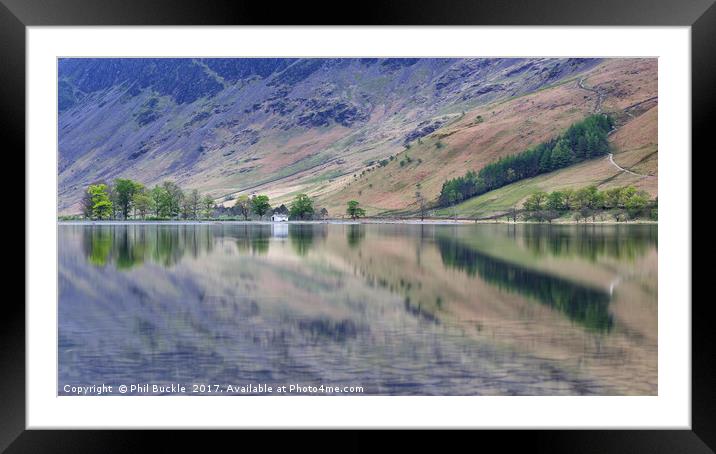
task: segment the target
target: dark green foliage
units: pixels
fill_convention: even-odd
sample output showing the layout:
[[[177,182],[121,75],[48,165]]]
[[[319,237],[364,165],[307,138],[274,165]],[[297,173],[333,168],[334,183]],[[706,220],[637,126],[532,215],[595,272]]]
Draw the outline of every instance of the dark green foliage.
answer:
[[[309,219],[313,216],[314,210],[313,202],[308,195],[304,194],[298,194],[293,201],[291,205],[289,213],[291,219]]]
[[[256,195],[251,200],[251,208],[253,212],[259,216],[259,218],[262,218],[264,214],[270,210],[271,208],[269,201],[269,197],[265,195]]]
[[[525,201],[524,205],[524,209],[528,211],[539,211],[545,208],[545,203],[548,199],[548,195],[544,192],[538,192],[533,194]]]
[[[159,186],[154,187],[152,196],[156,201],[157,215],[164,218],[178,218],[181,213],[181,207],[184,196],[183,190],[175,183],[171,181],[165,181]]]
[[[650,219],[655,221],[658,220],[658,197],[657,197],[650,203],[649,210],[649,215]]]
[[[548,195],[546,200],[545,205],[548,210],[560,211],[566,209],[567,206],[565,202],[565,197],[563,192],[559,191],[554,191]]]
[[[612,119],[607,115],[599,114],[590,116],[580,122],[574,124],[558,137],[511,156],[504,157],[483,167],[478,173],[471,171],[464,176],[449,180],[444,183],[439,197],[439,205],[448,206],[523,179],[529,178],[608,153],[609,147],[607,136],[613,125]]]
[[[116,204],[116,208],[120,211],[123,219],[128,219],[133,199],[135,194],[143,189],[142,185],[130,179],[123,179],[119,178],[114,180],[114,191]]]

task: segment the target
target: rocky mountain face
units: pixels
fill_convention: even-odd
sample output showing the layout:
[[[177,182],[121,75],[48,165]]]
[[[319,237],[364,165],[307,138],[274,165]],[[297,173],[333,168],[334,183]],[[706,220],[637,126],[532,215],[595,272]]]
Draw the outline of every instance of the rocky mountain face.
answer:
[[[261,191],[281,199],[299,191],[311,192],[323,183],[358,171],[368,163],[395,154],[408,143],[434,132],[452,119],[477,106],[530,93],[595,67],[599,59],[426,59],[404,58],[374,59],[288,59],[284,58],[210,59],[60,59],[58,63],[59,212],[74,213],[86,184],[128,176],[149,186],[170,178],[184,187],[208,192],[219,201],[235,193]]]

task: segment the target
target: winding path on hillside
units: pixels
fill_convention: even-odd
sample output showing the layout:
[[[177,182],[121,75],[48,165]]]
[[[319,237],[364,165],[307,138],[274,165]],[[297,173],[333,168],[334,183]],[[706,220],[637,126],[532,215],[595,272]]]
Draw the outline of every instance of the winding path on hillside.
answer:
[[[601,112],[601,108],[602,102],[604,95],[600,90],[594,88],[590,88],[584,85],[584,81],[587,77],[583,77],[578,80],[578,86],[582,89],[591,92],[595,93],[596,97],[596,104],[592,112],[596,114]]]
[[[626,172],[633,175],[641,177],[648,177],[651,175],[646,175],[633,172],[633,171],[626,169],[620,166],[614,161],[613,157],[613,153],[609,153],[608,155],[608,159],[615,167],[624,172]]]
[[[579,79],[577,84],[579,88],[596,94],[597,99],[593,111],[594,114],[601,113],[602,102],[605,96],[603,92],[598,89],[585,86],[584,83],[586,76]],[[624,168],[617,164],[614,160],[613,153],[609,153],[607,158],[611,164],[621,171],[639,177],[646,178],[655,177],[652,175],[640,174]],[[656,96],[634,104],[624,109],[624,112],[631,118],[635,118],[631,112],[632,109],[646,102],[656,99]],[[617,131],[619,127],[615,127],[607,134],[610,135]]]

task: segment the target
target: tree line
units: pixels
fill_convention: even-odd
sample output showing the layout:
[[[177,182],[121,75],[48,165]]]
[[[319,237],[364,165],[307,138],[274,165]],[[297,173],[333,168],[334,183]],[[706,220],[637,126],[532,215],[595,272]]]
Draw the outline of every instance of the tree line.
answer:
[[[318,208],[314,206],[314,202],[307,194],[298,193],[288,207],[284,203],[275,208],[271,206],[269,197],[266,195],[254,195],[250,197],[247,195],[241,195],[236,198],[232,207],[218,207],[218,217],[223,218],[230,218],[235,215],[244,220],[254,219],[258,217],[259,220],[263,219],[264,215],[277,214],[285,215],[291,220],[321,220],[328,217],[328,212],[326,208]]]
[[[567,189],[548,192],[537,192],[530,195],[523,204],[523,217],[527,220],[545,221],[550,222],[555,219],[571,213],[577,221],[590,219],[594,222],[598,217],[602,218],[606,215],[611,215],[618,221],[624,221],[641,218],[654,220],[658,220],[658,197],[652,200],[647,192],[638,190],[634,186],[616,187],[601,191],[593,185],[579,189]],[[513,208],[508,214],[508,218],[517,220],[517,210]]]
[[[501,187],[522,179],[529,178],[574,164],[588,159],[607,154],[610,150],[607,136],[613,125],[613,119],[605,114],[596,114],[572,125],[561,135],[514,155],[504,157],[495,162],[488,164],[478,172],[468,171],[464,176],[448,180],[443,185],[438,200],[439,206],[450,206],[467,199]]]
[[[325,219],[329,212],[324,208],[316,208],[312,199],[306,194],[297,194],[288,208],[284,203],[273,209],[268,195],[239,195],[231,207],[216,204],[214,198],[209,195],[203,195],[196,189],[184,190],[173,181],[166,181],[149,189],[137,181],[119,178],[109,184],[102,182],[88,185],[81,201],[82,216],[86,219],[99,220],[128,220],[133,219],[166,220],[229,219],[236,218],[245,220],[254,219],[262,219],[275,213],[287,215],[289,219],[300,220]]]
[[[185,191],[172,181],[166,181],[149,189],[142,184],[133,180],[119,178],[114,180],[111,184],[103,183],[90,184],[85,192],[81,201],[82,214],[84,218],[97,220],[116,219],[195,219],[210,217],[215,207],[214,199],[208,195],[201,195],[197,189]]]

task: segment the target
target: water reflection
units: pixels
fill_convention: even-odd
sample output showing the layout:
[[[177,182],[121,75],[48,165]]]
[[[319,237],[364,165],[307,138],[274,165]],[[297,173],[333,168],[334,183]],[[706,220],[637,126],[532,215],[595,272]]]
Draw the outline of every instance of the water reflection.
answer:
[[[234,383],[243,380],[281,385],[299,381],[311,386],[326,381],[365,386],[367,394],[492,394],[509,395],[656,394],[657,384],[657,231],[655,226],[591,227],[477,225],[473,226],[401,225],[254,224],[240,223],[205,225],[59,225],[59,383],[115,383],[145,381]]]
[[[317,225],[313,224],[292,224],[288,226],[288,236],[294,249],[298,255],[305,256],[314,245],[314,241],[319,241],[325,238],[327,232],[326,225],[321,224]]]
[[[230,229],[222,229],[221,236],[226,238],[233,239],[240,253],[250,253],[256,255],[264,255],[268,253],[271,238],[273,234],[272,226],[268,225],[238,225],[234,226]]]
[[[197,229],[192,226],[181,226],[175,225],[149,229],[140,225],[102,226],[95,225],[82,227],[82,248],[89,262],[98,266],[104,266],[111,262],[119,269],[129,269],[148,260],[167,266],[171,266],[179,262],[186,253],[194,257],[212,250],[214,242],[212,230],[206,229]]]
[[[574,321],[596,331],[609,331],[612,327],[613,321],[608,309],[610,294],[604,290],[583,285],[561,278],[489,256],[463,244],[453,237],[438,236],[437,241],[443,262],[447,266],[463,270],[473,276],[477,274],[486,281],[500,288],[520,293],[558,310]]]
[[[657,231],[654,225],[609,226],[606,230],[603,226],[595,225],[556,226],[533,224],[528,224],[522,230],[522,238],[526,246],[536,254],[541,255],[548,254],[556,256],[575,255],[594,261],[601,257],[607,257],[632,260],[641,256],[649,249],[657,247]]]
[[[360,329],[353,320],[347,319],[338,321],[334,321],[327,319],[314,319],[310,320],[300,320],[297,327],[302,331],[306,332],[311,337],[313,341],[319,343],[325,340],[342,343],[349,339],[356,338],[359,330]]]
[[[365,226],[361,224],[352,224],[347,226],[347,242],[350,247],[354,248],[358,247],[365,236]]]

